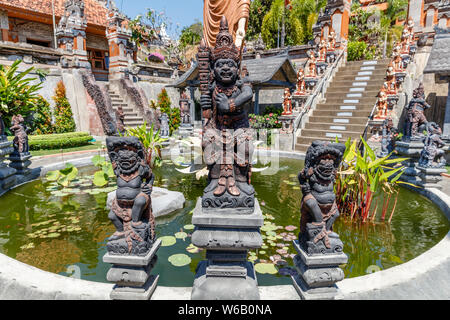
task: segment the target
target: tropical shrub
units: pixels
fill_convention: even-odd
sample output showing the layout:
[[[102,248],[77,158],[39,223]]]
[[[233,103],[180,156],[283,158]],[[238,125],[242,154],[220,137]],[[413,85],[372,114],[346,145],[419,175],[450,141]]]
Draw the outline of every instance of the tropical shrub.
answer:
[[[348,42],[348,61],[354,61],[363,60],[365,57],[365,52],[367,48],[367,46],[366,42],[360,41],[350,41],[352,42]]]
[[[362,156],[357,148],[357,139],[352,144],[350,137],[346,143],[346,149],[341,166],[338,172],[335,186],[336,200],[340,211],[342,215],[348,217],[352,220],[358,218],[363,222],[374,221],[378,213],[377,209],[381,207],[381,221],[385,220],[392,199],[395,199],[388,220],[390,222],[395,211],[399,192],[398,183],[408,184],[399,180],[405,168],[399,164],[408,158],[400,158],[390,159],[391,154],[382,158],[377,158],[374,152],[362,137],[360,138],[365,147]]]
[[[126,128],[125,136],[133,136],[138,138],[143,145],[146,158],[147,162],[152,168],[159,167],[162,163],[162,158],[161,154],[162,142],[166,141],[166,139],[161,138],[159,130],[155,132],[153,123],[151,126],[150,130],[147,130],[147,123],[144,121],[143,125],[139,127],[135,128]]]
[[[278,121],[278,114],[272,113],[270,113],[266,115],[261,115],[249,114],[249,117],[250,127],[256,129],[270,129],[281,128],[282,125],[280,121]]]
[[[73,117],[73,115],[70,104],[66,96],[66,89],[63,82],[61,80],[57,85],[53,99],[55,102],[55,108],[54,113],[55,119],[54,128],[54,132],[58,133],[62,133],[71,132],[75,131],[76,127]]]
[[[27,77],[30,72],[35,69],[32,67],[22,72],[18,72],[19,64],[23,61],[17,60],[10,66],[0,65],[0,113],[6,126],[9,127],[13,115],[21,114],[25,118],[34,110],[39,100],[38,91],[41,87],[41,83],[36,84],[32,84],[33,81],[38,80],[35,78]]]
[[[148,55],[148,60],[151,61],[159,63],[164,62],[165,59],[163,55],[162,54],[155,52],[153,52]]]
[[[32,130],[33,134],[42,135],[49,134],[53,133],[52,114],[49,103],[40,95],[36,104],[36,108],[33,114]]]

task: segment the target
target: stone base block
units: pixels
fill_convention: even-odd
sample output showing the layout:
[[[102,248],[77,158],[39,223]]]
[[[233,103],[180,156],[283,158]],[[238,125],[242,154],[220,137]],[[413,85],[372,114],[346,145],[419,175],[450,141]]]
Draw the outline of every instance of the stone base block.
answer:
[[[149,300],[157,287],[157,283],[159,279],[159,275],[155,276],[151,275],[143,287],[135,287],[121,286],[115,285],[110,295],[111,300]]]
[[[103,262],[117,265],[134,266],[145,266],[149,265],[154,256],[161,245],[162,240],[157,239],[149,251],[145,256],[127,255],[116,255],[108,253],[103,256]]]
[[[115,283],[120,286],[124,286],[139,287],[144,285],[147,281],[150,276],[150,273],[157,261],[157,256],[155,255],[152,259],[149,265],[145,266],[113,265],[107,274],[107,280]]]
[[[297,276],[291,276],[293,281],[293,285],[302,300],[334,300],[338,292],[336,286],[331,287],[317,288],[309,288],[305,283],[301,277]]]
[[[194,282],[191,297],[192,300],[260,300],[255,271],[252,263],[247,262],[242,266],[214,266],[208,265],[208,261],[201,261],[197,268],[197,273]]]

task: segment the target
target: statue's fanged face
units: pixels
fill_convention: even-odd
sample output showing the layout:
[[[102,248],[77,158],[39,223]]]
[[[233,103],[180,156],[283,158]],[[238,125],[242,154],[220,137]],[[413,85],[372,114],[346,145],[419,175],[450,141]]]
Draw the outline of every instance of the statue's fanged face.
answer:
[[[218,59],[215,64],[214,66],[215,78],[220,82],[224,84],[232,84],[236,81],[238,73],[238,64],[232,59]]]
[[[139,158],[137,152],[134,151],[129,149],[120,149],[117,153],[118,158],[117,162],[121,169],[126,172],[131,172],[135,170],[139,163]]]
[[[335,168],[334,169],[334,165],[336,158],[329,154],[324,154],[326,155],[321,156],[318,164],[316,168],[316,169],[320,174],[323,177],[329,177],[333,176]]]

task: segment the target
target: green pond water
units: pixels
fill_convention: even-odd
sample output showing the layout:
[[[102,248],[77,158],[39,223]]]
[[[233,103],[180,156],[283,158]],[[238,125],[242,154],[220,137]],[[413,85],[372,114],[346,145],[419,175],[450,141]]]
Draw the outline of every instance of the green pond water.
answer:
[[[89,194],[76,194],[60,197],[51,194],[51,186],[49,182],[39,180],[14,189],[0,198],[0,252],[18,260],[47,271],[99,282],[106,282],[106,274],[110,266],[102,262],[106,240],[115,230],[107,217],[106,203],[107,193],[95,190]],[[360,225],[340,217],[335,224],[335,231],[339,233],[344,245],[344,251],[349,257],[348,265],[343,266],[346,277],[356,277],[375,271],[389,268],[407,261],[421,254],[439,242],[450,229],[448,220],[431,201],[406,189],[402,189],[395,213],[391,224],[378,222]],[[292,284],[288,275],[292,270],[292,258],[294,251],[291,241],[297,235],[300,216],[301,193],[296,176],[303,166],[303,161],[282,159],[277,173],[273,175],[253,174],[252,178],[265,218],[266,226],[262,232],[265,248],[249,253],[249,259],[257,263],[271,263],[271,258],[279,261],[276,274],[257,274],[259,285],[269,285]],[[191,244],[189,236],[192,230],[182,227],[191,224],[192,210],[206,183],[206,177],[196,181],[195,175],[188,175],[177,172],[172,164],[165,160],[163,167],[155,169],[155,185],[184,193],[186,200],[185,207],[171,215],[157,220],[157,236],[171,236],[180,231],[187,232],[188,238],[177,239],[174,245],[161,247],[158,253],[158,263],[153,272],[160,275],[159,284],[165,286],[191,286],[194,279],[195,269],[199,261],[204,259],[205,251],[190,253],[185,249]],[[171,255],[184,253],[192,260],[187,266],[174,267],[168,260]],[[80,176],[92,175],[96,168],[87,167],[80,170]],[[84,186],[91,190],[89,183],[84,181]]]

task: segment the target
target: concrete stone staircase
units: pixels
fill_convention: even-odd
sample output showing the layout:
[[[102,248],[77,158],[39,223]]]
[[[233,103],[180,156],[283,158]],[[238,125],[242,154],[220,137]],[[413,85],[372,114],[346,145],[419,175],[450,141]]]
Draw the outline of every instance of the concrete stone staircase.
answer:
[[[301,152],[306,152],[312,141],[317,140],[331,141],[338,137],[340,142],[344,142],[350,137],[353,139],[360,137],[364,131],[367,121],[376,102],[378,93],[385,79],[385,75],[389,59],[374,61],[363,61],[347,62],[345,66],[340,69],[334,78],[325,95],[325,102],[318,104],[297,139],[296,143],[295,150]]]
[[[110,89],[109,90],[109,94],[111,99],[113,110],[117,110],[119,106],[122,106],[123,111],[124,115],[124,121],[125,127],[129,127],[134,128],[140,126],[144,123],[144,121],[143,117],[139,115],[139,113],[127,104],[123,100],[120,95]]]

